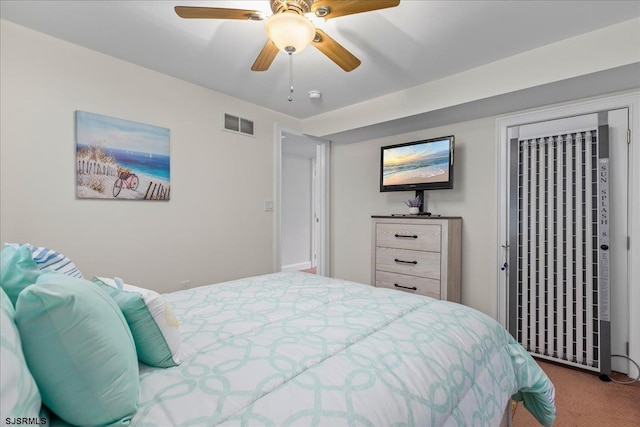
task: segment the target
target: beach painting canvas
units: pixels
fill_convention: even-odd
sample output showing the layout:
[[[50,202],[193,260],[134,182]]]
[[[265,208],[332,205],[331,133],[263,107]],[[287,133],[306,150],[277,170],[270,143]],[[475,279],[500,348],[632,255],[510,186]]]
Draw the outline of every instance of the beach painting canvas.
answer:
[[[82,111],[76,111],[76,170],[77,198],[82,199],[162,200],[170,200],[170,156],[169,147],[170,133],[169,129]]]

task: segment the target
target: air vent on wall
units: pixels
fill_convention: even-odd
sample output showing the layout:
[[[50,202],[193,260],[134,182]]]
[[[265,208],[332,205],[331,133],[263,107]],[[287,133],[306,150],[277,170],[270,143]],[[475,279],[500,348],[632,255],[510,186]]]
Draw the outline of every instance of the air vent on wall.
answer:
[[[230,131],[250,136],[254,136],[254,122],[251,120],[232,115],[230,114],[224,113],[223,123],[224,129]]]

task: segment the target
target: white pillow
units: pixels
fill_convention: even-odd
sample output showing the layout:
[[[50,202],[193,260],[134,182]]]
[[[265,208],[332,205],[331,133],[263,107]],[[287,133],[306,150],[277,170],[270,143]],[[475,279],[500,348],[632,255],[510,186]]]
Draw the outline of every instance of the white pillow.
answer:
[[[7,422],[11,420],[26,418],[37,419],[41,414],[41,398],[38,388],[32,375],[28,368],[24,355],[20,336],[14,321],[15,312],[12,304],[5,292],[0,287],[0,368],[2,372],[0,379],[0,422]]]
[[[175,366],[181,363],[180,348],[181,341],[179,329],[179,323],[171,307],[161,295],[154,291],[123,283],[121,279],[117,278],[113,279],[100,277],[94,277],[93,282],[104,289],[115,301],[121,309],[133,335],[139,360],[148,365],[156,367],[168,367]]]

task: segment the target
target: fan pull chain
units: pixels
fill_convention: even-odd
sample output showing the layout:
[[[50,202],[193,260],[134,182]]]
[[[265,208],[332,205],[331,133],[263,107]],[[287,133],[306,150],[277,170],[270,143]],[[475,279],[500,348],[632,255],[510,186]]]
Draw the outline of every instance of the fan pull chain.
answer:
[[[290,93],[288,97],[288,102],[292,102],[293,98],[292,96],[294,91],[293,84],[293,54],[292,56],[293,51],[288,51],[289,59],[289,77]]]

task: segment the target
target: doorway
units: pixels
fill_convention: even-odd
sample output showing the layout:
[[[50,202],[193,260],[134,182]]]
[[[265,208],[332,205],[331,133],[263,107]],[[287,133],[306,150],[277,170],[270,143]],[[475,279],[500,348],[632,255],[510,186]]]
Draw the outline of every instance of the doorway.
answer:
[[[328,275],[328,214],[329,142],[303,134],[297,130],[278,125],[276,129],[275,212],[275,271],[304,271],[324,275]]]
[[[637,369],[624,358],[638,359],[639,351],[635,343],[640,331],[637,327],[638,312],[634,309],[637,305],[640,287],[634,277],[638,277],[634,263],[630,263],[634,249],[629,243],[629,237],[638,231],[632,227],[638,212],[632,208],[639,202],[633,195],[637,193],[638,189],[631,178],[634,164],[638,161],[637,154],[631,152],[628,142],[632,134],[638,135],[638,122],[634,117],[633,111],[638,107],[638,94],[630,94],[518,114],[498,120],[499,144],[499,172],[498,249],[500,265],[508,263],[508,268],[503,268],[504,273],[499,275],[498,292],[498,318],[505,327],[514,322],[509,317],[509,277],[518,267],[516,260],[520,252],[510,244],[514,242],[511,238],[509,224],[513,222],[514,205],[509,203],[513,176],[509,177],[510,151],[510,141],[514,137],[513,128],[532,129],[532,134],[541,134],[535,126],[553,126],[554,122],[564,125],[562,118],[568,118],[597,113],[604,114],[609,124],[611,185],[610,202],[611,223],[616,225],[612,229],[610,259],[610,311],[603,314],[611,320],[611,354],[623,356],[610,359],[612,370],[627,373],[632,379],[638,375]],[[567,311],[562,317],[546,323],[554,327],[559,327],[556,321],[571,313]],[[538,179],[544,169],[540,168],[540,175],[531,174],[532,179]],[[550,132],[562,133],[562,129],[551,129]],[[539,236],[534,233],[532,238],[539,240]],[[545,327],[544,322],[533,326]],[[532,152],[535,160],[540,154]],[[580,308],[580,300],[573,307]],[[537,307],[526,301],[530,307]],[[544,212],[538,216],[544,218]]]
[[[606,374],[610,373],[611,354],[624,354],[628,335],[628,264],[626,243],[627,229],[628,184],[626,131],[628,127],[628,108],[509,127],[510,143],[509,265],[509,331],[529,352],[540,357]],[[627,373],[623,362],[616,371]]]

